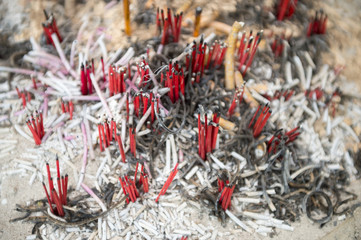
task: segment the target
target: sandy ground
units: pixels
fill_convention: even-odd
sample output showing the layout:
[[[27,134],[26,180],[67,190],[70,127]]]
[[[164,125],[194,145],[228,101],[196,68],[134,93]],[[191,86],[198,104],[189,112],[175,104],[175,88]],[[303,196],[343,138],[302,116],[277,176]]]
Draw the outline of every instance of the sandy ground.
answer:
[[[328,15],[330,20],[330,26],[328,29],[328,35],[331,52],[324,55],[324,62],[333,65],[340,65],[345,67],[343,74],[350,82],[355,82],[361,88],[360,72],[361,66],[361,61],[359,61],[361,54],[361,26],[358,24],[361,20],[361,1],[357,0],[327,0],[320,4],[320,5]]]
[[[334,65],[344,65],[345,67],[343,74],[349,81],[355,83],[361,87],[361,81],[359,80],[361,65],[361,61],[357,61],[361,58],[361,28],[359,24],[361,17],[361,1],[357,0],[327,0],[319,4],[328,13],[330,21],[330,27],[328,30],[329,41],[331,45],[331,52],[325,55],[325,62]],[[13,210],[16,208],[16,203],[25,203],[43,196],[43,190],[39,182],[34,183],[30,188],[29,183],[29,175],[14,174],[10,176],[4,173],[8,170],[12,160],[30,143],[25,141],[18,144],[18,152],[11,156],[0,158],[0,215],[2,216],[0,220],[0,239],[23,239],[30,234],[33,224],[19,222],[13,223],[9,223],[9,219],[20,215]],[[339,221],[336,217],[322,228],[308,220],[304,215],[300,221],[292,224],[295,228],[295,232],[279,231],[278,229],[275,239],[345,239],[360,239],[361,235],[361,223],[359,220],[361,217],[361,210],[357,209],[352,216],[343,221]],[[358,195],[358,202],[361,198],[361,181],[357,180],[351,183],[350,190]],[[254,236],[254,239],[261,238],[260,236]]]

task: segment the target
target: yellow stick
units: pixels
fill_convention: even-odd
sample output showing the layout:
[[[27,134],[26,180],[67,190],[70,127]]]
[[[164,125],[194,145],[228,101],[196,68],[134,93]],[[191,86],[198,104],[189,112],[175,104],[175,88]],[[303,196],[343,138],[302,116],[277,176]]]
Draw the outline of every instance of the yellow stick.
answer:
[[[198,37],[200,29],[200,25],[201,17],[202,8],[201,7],[197,7],[196,10],[195,17],[194,32],[193,36],[196,37]]]
[[[131,36],[131,32],[130,19],[129,2],[129,0],[123,0],[124,17],[125,21],[125,32],[127,36]]]
[[[228,44],[228,47],[226,52],[225,73],[225,86],[227,90],[231,90],[235,88],[234,73],[234,53],[235,51],[238,32],[241,30],[245,23],[241,22],[234,22],[231,33],[229,35],[227,40]]]

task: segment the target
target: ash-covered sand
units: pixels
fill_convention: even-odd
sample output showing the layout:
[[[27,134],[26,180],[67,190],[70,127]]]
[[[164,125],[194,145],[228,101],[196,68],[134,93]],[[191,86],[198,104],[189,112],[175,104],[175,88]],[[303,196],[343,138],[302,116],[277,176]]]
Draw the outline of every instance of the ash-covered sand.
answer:
[[[11,154],[0,157],[1,172],[0,177],[0,213],[2,217],[0,221],[0,239],[22,239],[31,234],[32,224],[21,222],[9,223],[10,219],[21,216],[15,209],[15,204],[24,204],[44,197],[44,193],[40,182],[37,178],[30,186],[31,173],[27,172],[11,173],[16,170],[15,159],[25,159],[31,162],[36,160],[36,154],[25,150],[35,147],[33,141],[29,141],[17,135],[13,127],[9,131],[5,125],[0,129],[1,136],[4,140],[9,139],[17,141],[15,150],[11,150]],[[357,25],[360,19],[360,12],[356,10],[361,8],[359,1],[329,1],[320,4],[328,14],[330,22],[328,32],[331,39],[331,51],[324,58],[325,63],[345,65],[347,66],[342,73],[351,84],[342,89],[346,94],[358,94],[353,86],[361,86],[358,77],[360,73],[360,62],[356,60],[361,56],[361,41],[359,41],[361,27]],[[356,217],[348,216],[346,220],[339,220],[335,217],[321,229],[318,224],[312,223],[304,214],[299,221],[292,223],[293,232],[275,229],[274,239],[319,239],[323,237],[327,239],[333,239],[333,235],[328,234],[335,229],[338,239],[358,239],[359,235],[360,225]],[[211,228],[217,228],[222,232],[233,230],[235,225],[228,219],[226,228],[222,227],[219,221],[214,216],[210,222],[207,215],[203,213],[205,209],[202,205],[200,211],[191,206],[196,214],[190,213],[195,222]],[[29,12],[29,6],[19,1],[21,7],[14,9],[9,1],[4,1],[3,5],[12,7],[7,7],[9,15],[20,11]],[[348,190],[357,194],[359,198],[352,203],[360,202],[361,197],[361,180],[353,180]],[[21,34],[16,34],[14,39],[18,41],[27,39],[31,35],[39,36],[39,32],[31,32],[26,27],[18,29],[25,31],[23,39]],[[88,175],[94,175],[98,168],[99,163],[94,160],[89,160],[87,170]],[[75,187],[73,172],[69,166],[62,164],[62,172],[70,174],[70,186]],[[260,239],[266,238],[256,234],[250,236],[247,232],[238,233],[237,238]],[[80,153],[71,161],[77,169],[81,168],[82,153]],[[82,144],[81,132],[77,131],[74,135],[78,144]],[[54,155],[43,157],[54,164],[50,167],[55,168]],[[84,182],[92,187],[92,180],[85,178]],[[343,226],[345,223],[355,227],[350,228]],[[40,1],[34,1],[34,5],[41,5]],[[42,16],[37,20],[37,24],[42,21]],[[10,17],[1,19],[9,22]],[[345,229],[340,236],[340,229]],[[46,2],[47,7],[52,3]],[[35,24],[30,20],[29,25]],[[134,35],[141,36],[138,32]],[[140,29],[146,29],[143,25]],[[226,235],[221,239],[227,239]]]

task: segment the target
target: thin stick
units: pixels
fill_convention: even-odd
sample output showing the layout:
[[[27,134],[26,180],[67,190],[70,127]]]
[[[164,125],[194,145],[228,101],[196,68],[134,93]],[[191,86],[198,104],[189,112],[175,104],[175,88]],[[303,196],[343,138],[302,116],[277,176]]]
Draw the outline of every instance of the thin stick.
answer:
[[[129,2],[129,0],[123,0],[124,19],[125,23],[125,32],[127,36],[131,36],[131,32],[130,19]]]
[[[83,183],[81,183],[82,188],[90,195],[94,198],[94,199],[100,206],[103,212],[106,212],[107,210],[106,206],[104,204],[99,198],[88,186]]]
[[[95,78],[93,73],[90,73],[90,76],[91,80],[96,92],[100,99],[102,103],[102,104],[106,111],[109,117],[113,118],[113,116],[107,104],[107,102],[104,97]]]

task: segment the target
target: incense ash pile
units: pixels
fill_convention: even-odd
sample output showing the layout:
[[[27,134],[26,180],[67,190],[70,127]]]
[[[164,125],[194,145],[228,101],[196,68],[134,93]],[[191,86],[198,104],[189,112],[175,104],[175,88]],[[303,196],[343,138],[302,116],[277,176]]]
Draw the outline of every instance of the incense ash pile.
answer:
[[[208,7],[187,2],[178,8],[158,7],[153,1],[132,3],[124,1],[103,3],[101,14],[120,12],[115,20],[120,24],[101,22],[87,3],[77,15],[81,23],[71,27],[64,19],[45,9],[41,40],[31,37],[20,51],[2,51],[0,55],[9,59],[10,65],[0,67],[1,77],[6,80],[1,82],[0,159],[12,159],[2,168],[2,179],[21,178],[36,194],[35,200],[26,197],[18,200],[11,222],[23,221],[34,224],[33,230],[25,239],[236,239],[243,237],[264,238],[275,236],[282,231],[294,231],[294,223],[304,215],[321,227],[346,218],[357,204],[357,194],[346,189],[349,183],[359,177],[360,163],[359,145],[361,130],[361,100],[344,92],[345,80],[340,74],[342,69],[322,63],[321,54],[328,49],[327,29],[328,17],[324,11],[316,9],[309,15],[312,4],[308,1],[285,0],[248,3],[241,1],[233,4],[234,8],[229,16],[223,13],[231,10],[224,7],[217,10],[212,2]],[[119,28],[112,38],[115,26]]]

